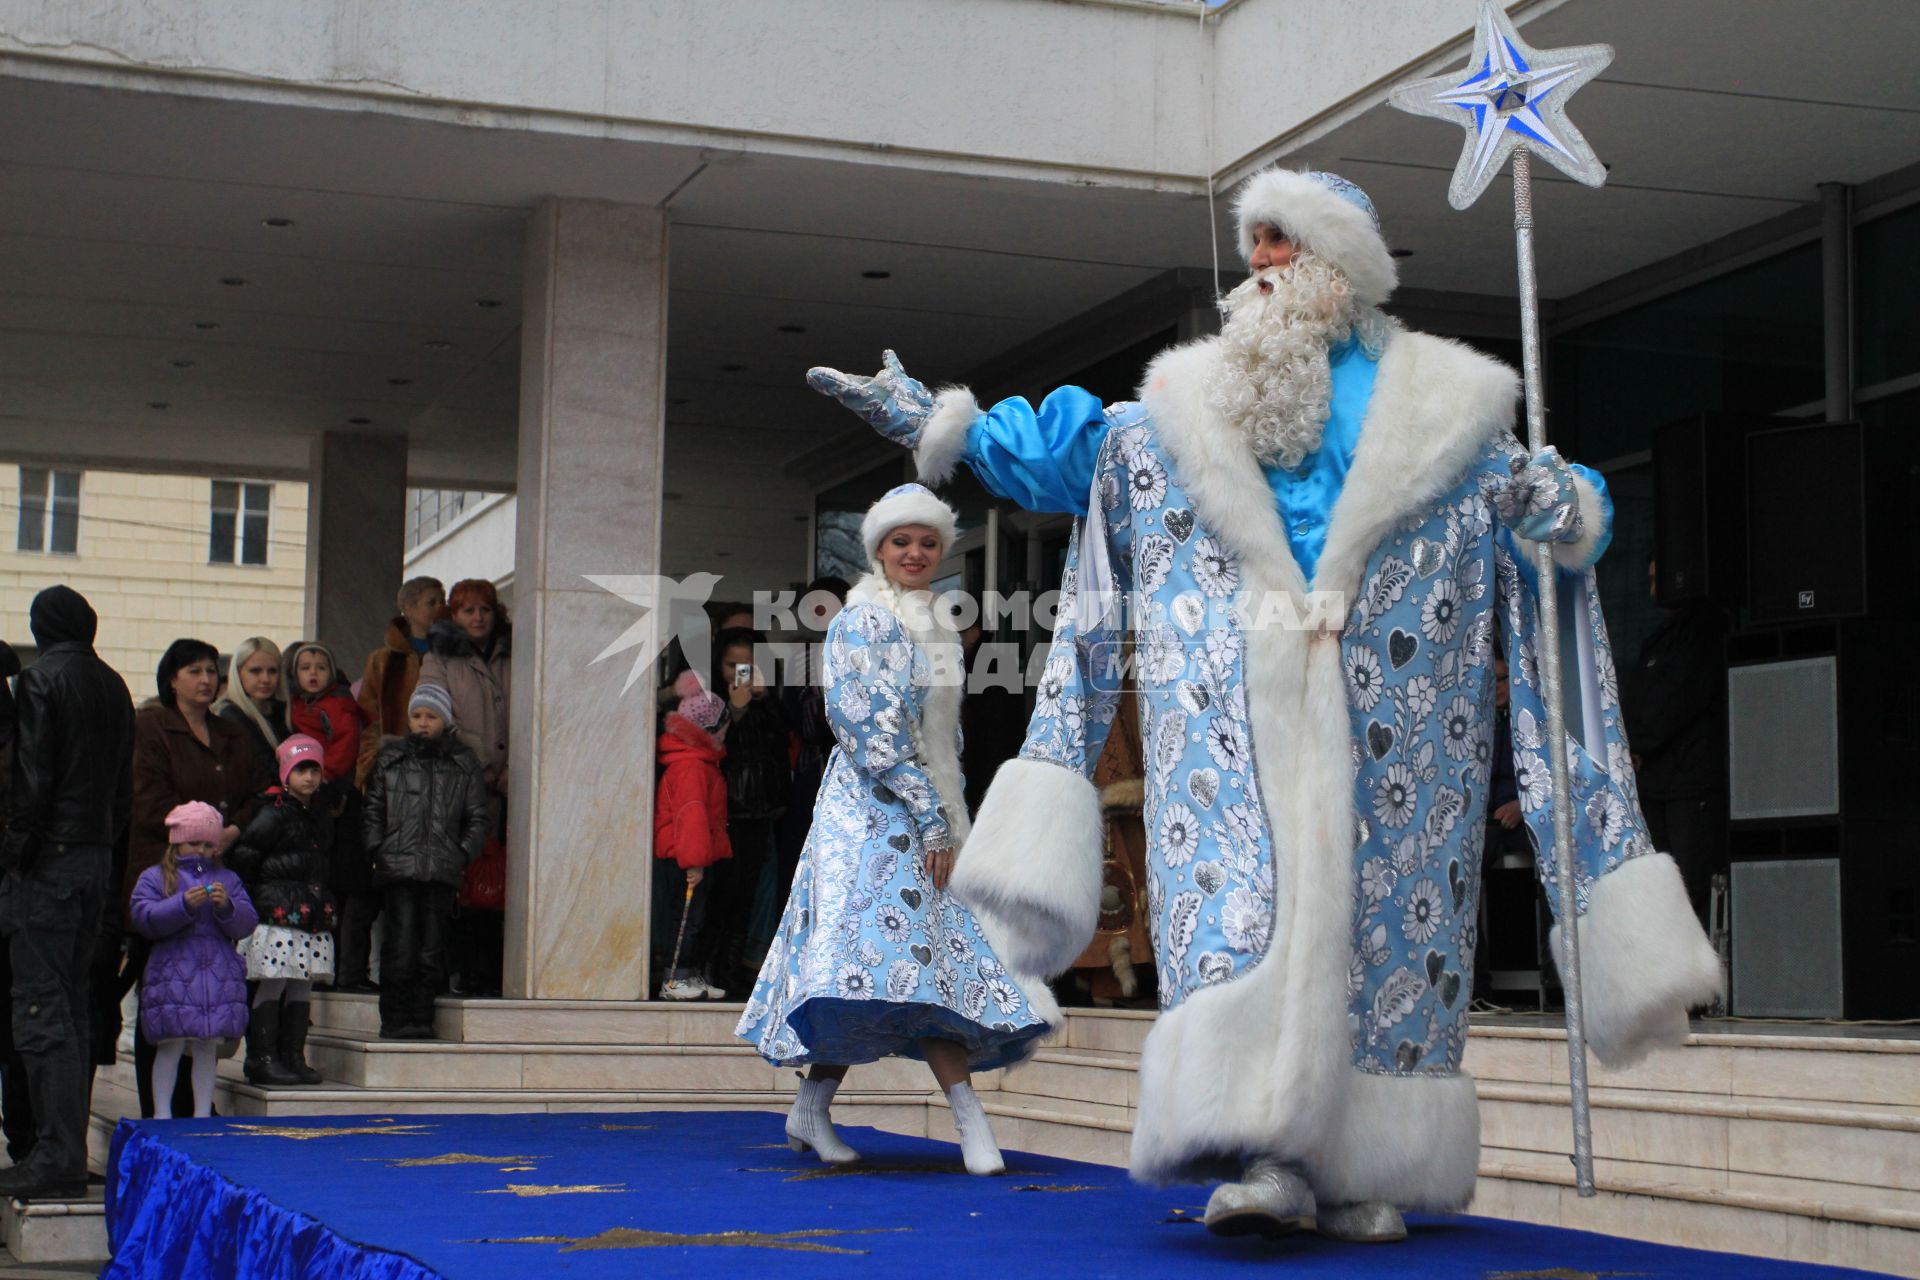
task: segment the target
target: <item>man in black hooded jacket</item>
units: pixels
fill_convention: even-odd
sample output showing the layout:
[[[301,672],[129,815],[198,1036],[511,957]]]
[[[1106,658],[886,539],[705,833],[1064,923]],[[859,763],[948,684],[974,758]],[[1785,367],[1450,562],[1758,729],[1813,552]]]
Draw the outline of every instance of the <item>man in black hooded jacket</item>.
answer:
[[[90,964],[111,877],[111,851],[130,819],[133,707],[125,682],[92,650],[98,617],[78,592],[56,585],[36,595],[28,617],[40,658],[20,676],[8,822],[0,844],[0,932],[6,935],[12,962],[13,1044],[24,1062],[36,1125],[35,1143],[24,1163],[0,1172],[0,1195],[22,1198],[71,1198],[85,1193],[87,1173]]]

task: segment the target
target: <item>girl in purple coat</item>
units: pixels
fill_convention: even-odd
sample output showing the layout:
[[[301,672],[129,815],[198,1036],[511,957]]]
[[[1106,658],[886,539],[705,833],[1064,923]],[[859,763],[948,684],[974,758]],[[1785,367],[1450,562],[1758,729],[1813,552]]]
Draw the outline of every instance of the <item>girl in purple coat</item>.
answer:
[[[213,806],[197,801],[179,805],[165,816],[170,844],[160,863],[142,872],[131,897],[130,911],[133,928],[155,943],[144,973],[141,995],[141,1025],[146,1038],[157,1046],[152,1075],[157,1118],[170,1118],[174,1085],[182,1053],[191,1051],[195,1116],[210,1116],[220,1039],[244,1036],[248,1025],[245,964],[233,944],[255,930],[257,914],[237,874],[218,865],[225,819]]]

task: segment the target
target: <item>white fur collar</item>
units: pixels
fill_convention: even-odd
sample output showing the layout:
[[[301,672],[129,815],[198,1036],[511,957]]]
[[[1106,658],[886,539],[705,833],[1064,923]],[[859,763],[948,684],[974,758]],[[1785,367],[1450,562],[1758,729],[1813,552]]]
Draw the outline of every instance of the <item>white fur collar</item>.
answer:
[[[872,604],[892,614],[925,654],[933,671],[954,673],[955,679],[933,679],[924,687],[919,716],[913,727],[916,754],[936,790],[958,847],[970,830],[958,753],[959,713],[964,680],[959,637],[938,609],[903,609],[901,595],[877,572],[869,572],[848,590],[847,605]]]
[[[1518,381],[1512,369],[1457,342],[1405,330],[1394,335],[1383,354],[1349,475],[1334,510],[1312,588],[1353,600],[1370,555],[1390,528],[1446,491],[1500,431],[1512,429]],[[1299,597],[1308,587],[1287,541],[1271,489],[1244,436],[1206,403],[1206,388],[1217,357],[1217,340],[1210,338],[1168,350],[1150,364],[1140,396],[1203,525],[1222,539],[1241,559],[1265,562],[1279,587]]]

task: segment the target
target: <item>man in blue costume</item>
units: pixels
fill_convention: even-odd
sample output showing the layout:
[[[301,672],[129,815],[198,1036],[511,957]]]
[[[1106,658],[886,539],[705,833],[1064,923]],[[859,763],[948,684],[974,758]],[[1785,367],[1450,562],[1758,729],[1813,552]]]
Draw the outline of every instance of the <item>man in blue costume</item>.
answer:
[[[1611,509],[1602,480],[1546,451],[1529,459],[1511,434],[1518,383],[1512,370],[1457,343],[1405,330],[1380,311],[1398,280],[1370,199],[1337,175],[1267,170],[1248,181],[1235,206],[1250,278],[1227,298],[1222,334],[1163,352],[1149,367],[1138,402],[1106,407],[1077,387],[981,410],[964,387],[931,394],[891,357],[874,379],[815,369],[809,379],[915,453],[921,477],[937,484],[963,459],[992,491],[1029,509],[1080,517],[1062,584],[1063,604],[1024,748],[995,777],[956,870],[955,890],[998,925],[1022,971],[1053,974],[1069,966],[1095,929],[1101,884],[1101,813],[1090,777],[1114,715],[1123,638],[1131,632],[1148,771],[1144,815],[1162,1013],[1143,1050],[1132,1172],[1153,1182],[1220,1177],[1206,1219],[1222,1235],[1314,1228],[1345,1241],[1403,1239],[1402,1209],[1459,1210],[1472,1197],[1478,1165],[1477,1094],[1462,1069],[1493,734],[1495,639],[1511,660],[1513,772],[1548,884],[1562,855],[1576,864],[1588,1039],[1601,1061],[1620,1065],[1685,1036],[1687,1009],[1715,995],[1720,972],[1671,860],[1645,837],[1592,570],[1610,537]],[[1536,639],[1535,544],[1550,541],[1567,613],[1573,848],[1555,849]]]

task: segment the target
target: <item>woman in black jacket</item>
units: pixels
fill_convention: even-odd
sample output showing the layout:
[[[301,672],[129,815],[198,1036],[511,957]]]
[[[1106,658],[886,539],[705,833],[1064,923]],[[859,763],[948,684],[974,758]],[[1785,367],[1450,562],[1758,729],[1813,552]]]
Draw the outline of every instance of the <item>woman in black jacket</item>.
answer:
[[[488,790],[478,757],[454,735],[451,701],[444,687],[422,683],[415,688],[408,707],[409,735],[383,744],[368,775],[365,802],[365,845],[372,858],[374,882],[381,891],[386,930],[381,952],[380,1033],[383,1039],[433,1039],[433,1005],[447,975],[447,949],[456,896],[467,867],[481,855],[488,830]]]
[[[247,739],[267,776],[277,771],[276,750],[289,734],[282,684],[281,653],[277,645],[267,637],[257,636],[244,640],[233,653],[225,695],[214,705],[213,712],[246,732]]]
[[[259,925],[243,944],[248,979],[257,983],[247,1037],[246,1078],[257,1085],[317,1084],[322,1077],[304,1061],[313,980],[333,975],[335,902],[327,889],[334,835],[333,821],[324,803],[315,803],[323,781],[321,743],[305,734],[294,734],[281,744],[277,754],[282,787],[273,789],[226,859],[229,867],[239,875],[259,915]]]

